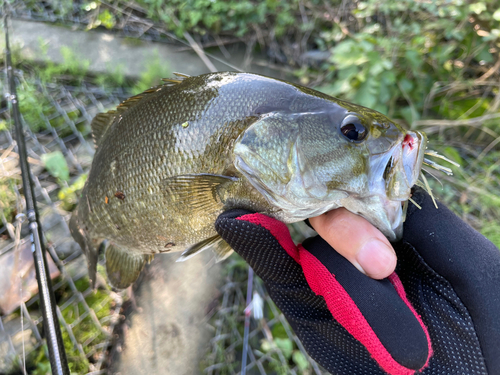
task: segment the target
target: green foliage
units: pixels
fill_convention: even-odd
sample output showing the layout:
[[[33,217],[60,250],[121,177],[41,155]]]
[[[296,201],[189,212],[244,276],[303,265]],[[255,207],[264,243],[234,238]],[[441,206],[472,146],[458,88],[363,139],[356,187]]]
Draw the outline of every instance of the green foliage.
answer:
[[[56,110],[47,96],[42,92],[41,85],[52,83],[60,78],[65,77],[68,83],[76,84],[80,84],[87,73],[90,61],[81,58],[68,47],[62,47],[60,50],[64,60],[63,64],[56,64],[47,59],[45,63],[36,67],[36,75],[32,74],[27,74],[23,76],[17,89],[18,93],[20,111],[25,121],[33,132],[39,132],[47,129],[47,120],[51,126],[56,128],[64,126],[64,119],[58,116],[54,117]],[[19,66],[27,63],[15,54],[14,65]],[[40,44],[43,53],[45,46],[41,39]],[[61,133],[61,137],[68,134]]]
[[[49,173],[54,177],[61,181],[69,181],[69,169],[65,158],[61,151],[55,151],[55,152],[44,154],[41,157],[42,162]]]
[[[34,375],[45,375],[51,373],[51,368],[49,360],[46,355],[48,349],[45,343],[36,351],[30,354],[27,359],[27,363],[34,363],[36,367],[31,373]]]
[[[160,84],[162,78],[169,77],[170,73],[168,65],[165,61],[161,61],[157,51],[155,51],[155,54],[151,61],[148,63],[144,70],[141,74],[140,79],[132,88],[132,94],[139,94],[152,87]]]
[[[91,355],[90,351],[100,342],[104,342],[106,335],[99,327],[87,312],[86,306],[81,302],[76,303],[71,303],[61,311],[63,318],[72,331],[71,336],[64,326],[61,327],[63,341],[68,361],[68,365],[71,375],[81,374],[85,374],[89,372],[91,359]],[[95,311],[96,318],[100,321],[100,325],[106,326],[110,322],[106,320],[110,315],[114,306],[114,302],[109,296],[109,290],[99,289],[89,292],[90,284],[88,278],[82,278],[75,281],[75,285],[78,291],[82,293],[85,297],[85,301],[88,307]],[[47,351],[46,345],[42,345],[27,355],[26,361],[29,373],[35,375],[45,375],[50,373],[50,362],[46,355]],[[68,284],[64,288],[56,290],[56,297],[59,301],[60,306],[64,305],[64,302],[75,296]],[[77,349],[73,343],[72,337],[74,338],[83,351],[83,354]]]
[[[193,32],[202,35],[209,33],[228,34],[243,37],[255,32],[257,28],[271,23],[273,27],[273,33],[277,36],[285,35],[290,28],[294,28],[296,21],[295,13],[299,6],[299,0],[285,1],[269,0],[263,1],[237,0],[223,1],[201,0],[174,0],[170,1],[156,0],[140,0],[136,1],[147,10],[148,16],[154,20],[164,22],[167,28],[174,31],[178,36],[182,36],[185,31]],[[316,0],[311,3],[319,3]]]
[[[46,97],[37,89],[36,82],[29,78],[26,80],[21,82],[21,84],[18,88],[19,109],[25,121],[33,132],[37,132],[46,129],[45,118],[53,112],[54,110]]]
[[[83,189],[85,182],[89,174],[81,174],[69,187],[63,187],[58,193],[58,198],[62,203],[62,208],[67,211],[72,211],[78,202],[78,198],[77,194]]]
[[[479,68],[496,60],[490,51],[500,39],[491,37],[500,26],[500,22],[492,17],[497,7],[496,1],[486,0],[472,4],[460,0],[451,4],[444,0],[429,2],[410,0],[383,2],[369,0],[361,3],[352,13],[360,27],[352,32],[345,29],[341,31],[334,27],[332,31],[322,33],[323,43],[332,53],[331,57],[324,67],[330,71],[326,78],[327,83],[321,86],[322,90],[397,117],[404,118],[409,124],[418,119],[424,108],[424,101],[435,82],[461,80],[485,70]],[[444,105],[442,116],[449,115]],[[483,108],[488,106],[485,101]],[[441,108],[436,108],[439,114]]]
[[[119,64],[111,66],[111,65],[107,66],[107,70],[111,73],[107,74],[100,74],[96,76],[94,80],[96,84],[104,88],[114,87],[118,87],[129,86],[125,74],[125,68],[123,64]]]
[[[89,360],[87,356],[95,343],[105,341],[106,335],[91,317],[86,313],[87,309],[80,301],[78,304],[71,304],[61,311],[62,315],[68,326],[72,327],[72,335],[83,350],[83,355],[73,344],[69,332],[63,329],[62,334],[68,360],[68,364],[72,373],[82,374],[89,372]],[[84,293],[85,297],[85,301],[89,308],[95,311],[96,317],[100,320],[109,316],[114,303],[106,290],[98,289],[89,293]],[[88,291],[90,284],[88,278],[83,278],[75,281],[76,288],[82,293]],[[59,292],[59,297],[64,301],[72,297],[73,292],[68,288]]]
[[[270,363],[270,367],[279,374],[287,374],[289,368],[292,367],[297,366],[299,374],[307,374],[310,367],[310,363],[306,357],[297,347],[294,341],[287,337],[285,338],[274,337],[273,340],[262,340],[260,347],[261,351],[272,356],[275,360]],[[288,367],[282,364],[277,355],[278,350],[289,363],[290,367]],[[281,326],[281,324],[277,324],[277,326]]]
[[[15,185],[16,181],[11,178],[0,178],[0,209],[2,213],[8,222],[12,222],[14,218],[16,204],[17,198],[15,191]]]
[[[110,11],[106,9],[101,13],[99,15],[97,21],[102,25],[108,29],[112,29],[115,25],[116,21],[114,16]]]
[[[60,47],[60,52],[63,59],[63,64],[55,64],[47,58],[43,67],[37,71],[40,79],[43,83],[48,83],[52,82],[57,78],[64,75],[70,77],[71,82],[77,84],[81,83],[83,79],[87,74],[90,64],[90,60],[82,58],[72,49],[66,46]],[[43,47],[43,41],[40,41],[42,52],[45,47]]]

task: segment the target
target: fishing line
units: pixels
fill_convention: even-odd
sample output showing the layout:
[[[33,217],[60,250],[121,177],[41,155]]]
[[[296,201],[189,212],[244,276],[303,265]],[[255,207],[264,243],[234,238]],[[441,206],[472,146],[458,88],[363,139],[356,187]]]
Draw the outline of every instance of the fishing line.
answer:
[[[3,26],[5,33],[6,48],[5,46],[6,68],[9,92],[5,97],[10,104],[11,113],[14,124],[23,185],[23,189],[26,205],[26,214],[29,224],[34,262],[39,293],[39,304],[42,311],[44,334],[48,349],[52,375],[70,375],[68,366],[59,323],[56,313],[55,302],[46,256],[46,251],[42,240],[43,236],[42,229],[39,223],[35,196],[27,154],[27,150],[22,126],[15,80],[9,43],[7,1],[4,5],[4,13]]]

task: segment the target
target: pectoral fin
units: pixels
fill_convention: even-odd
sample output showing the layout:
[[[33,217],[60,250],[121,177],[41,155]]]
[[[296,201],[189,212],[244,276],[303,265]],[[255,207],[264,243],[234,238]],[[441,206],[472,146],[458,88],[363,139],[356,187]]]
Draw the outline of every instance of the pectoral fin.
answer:
[[[226,176],[210,174],[192,174],[188,175],[181,175],[168,178],[162,181],[165,188],[163,193],[168,195],[170,203],[182,205],[185,209],[189,209],[195,211],[212,212],[221,209],[222,202],[218,193],[219,188],[223,185],[235,182],[238,178]]]
[[[114,287],[122,289],[126,288],[136,281],[145,264],[150,261],[153,255],[147,254],[135,253],[111,243],[107,248],[105,253],[106,261],[106,270],[109,281]]]
[[[215,235],[192,246],[185,250],[182,254],[175,262],[182,262],[207,249],[212,249],[215,255],[216,262],[219,262],[225,259],[231,255],[233,251],[229,244],[222,239],[219,235]]]

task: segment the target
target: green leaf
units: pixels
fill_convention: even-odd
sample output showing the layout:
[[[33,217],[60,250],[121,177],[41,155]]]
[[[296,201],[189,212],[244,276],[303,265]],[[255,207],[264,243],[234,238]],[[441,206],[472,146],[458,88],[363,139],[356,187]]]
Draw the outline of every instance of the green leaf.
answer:
[[[58,193],[58,197],[62,203],[62,208],[70,212],[78,200],[77,197],[77,192],[81,191],[85,184],[86,180],[88,176],[87,174],[81,174],[70,186],[61,188]]]
[[[489,51],[489,46],[487,45],[485,45],[477,55],[475,58],[475,60],[479,61],[483,61],[487,63],[492,63],[494,60],[493,56]]]
[[[4,120],[0,120],[0,131],[5,131],[9,129],[9,126],[8,126],[6,121]]]
[[[396,76],[393,71],[389,70],[387,70],[383,72],[380,77],[381,81],[385,83],[387,85],[391,85],[395,84],[396,80]]]
[[[274,338],[287,338],[288,336],[285,329],[283,325],[279,323],[278,323],[274,325],[272,329],[272,334]]]
[[[347,41],[340,42],[332,51],[331,61],[335,63],[340,69],[363,64],[370,60],[368,58],[364,50],[359,47],[353,40],[345,40]]]
[[[419,70],[421,67],[423,63],[422,55],[415,50],[407,50],[405,53],[405,57],[407,61],[414,70]]]
[[[266,353],[274,349],[275,347],[275,345],[271,342],[267,340],[262,340],[260,349],[265,353]]]
[[[412,107],[406,106],[408,107],[401,108],[399,111],[400,114],[403,118],[408,124],[412,124],[413,120],[413,112],[411,108]]]
[[[325,89],[325,90],[329,95],[334,96],[347,92],[351,89],[351,85],[349,80],[345,80],[338,79],[338,80],[334,82],[334,84],[326,88]]]
[[[414,88],[414,84],[409,80],[408,79],[403,77],[399,82],[400,89],[406,93],[409,93]]]
[[[65,181],[69,181],[69,169],[66,160],[63,155],[60,151],[55,151],[55,152],[44,154],[41,157],[42,162],[49,173],[53,176],[61,180]]]
[[[379,82],[372,77],[368,77],[365,82],[360,85],[354,97],[354,103],[370,108],[374,107],[377,102],[378,98],[378,86]]]
[[[106,9],[99,14],[97,20],[98,18],[99,23],[108,29],[112,29],[115,26],[116,22],[115,16],[108,10]]]
[[[494,12],[492,16],[494,20],[499,21],[500,21],[500,8],[498,9]]]
[[[305,356],[301,351],[297,350],[295,350],[292,355],[292,359],[294,363],[298,366],[301,371],[306,371],[309,367],[309,362]]]
[[[482,2],[477,2],[479,3],[474,3],[469,5],[469,10],[474,13],[479,14],[480,14],[487,9],[486,4]]]
[[[280,338],[276,338],[275,337],[274,342],[278,348],[282,351],[284,356],[288,359],[292,356],[293,348],[293,344],[292,340],[288,338],[284,339]]]

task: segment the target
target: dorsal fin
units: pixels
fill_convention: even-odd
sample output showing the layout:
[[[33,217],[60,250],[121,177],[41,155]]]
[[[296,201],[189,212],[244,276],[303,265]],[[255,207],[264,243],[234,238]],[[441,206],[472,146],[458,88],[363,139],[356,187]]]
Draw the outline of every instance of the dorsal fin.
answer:
[[[173,72],[173,74],[181,79],[183,79],[191,77],[192,76],[183,73],[177,72]]]
[[[119,104],[115,110],[111,110],[105,113],[100,113],[94,117],[91,123],[92,134],[95,146],[97,148],[103,135],[106,131],[113,123],[117,117],[129,109],[135,106],[144,99],[164,88],[172,86],[181,83],[185,78],[189,78],[190,76],[180,73],[173,73],[179,78],[175,79],[161,79],[164,83],[146,90],[142,93],[131,97]]]
[[[168,84],[177,84],[181,83],[184,79],[188,78],[191,76],[182,73],[174,72],[173,74],[178,78],[163,78],[162,81]]]
[[[111,110],[105,113],[100,113],[95,116],[91,123],[92,134],[95,146],[97,148],[103,135],[106,131],[114,122],[117,117],[121,115],[129,109],[135,106],[144,99],[155,93],[159,91],[163,88],[171,86],[167,84],[161,84],[146,90],[142,93],[131,97],[125,100],[117,106],[116,110]]]
[[[96,149],[102,136],[106,130],[113,122],[116,116],[116,110],[112,110],[105,113],[100,113],[95,116],[91,123],[92,135],[94,142]]]

